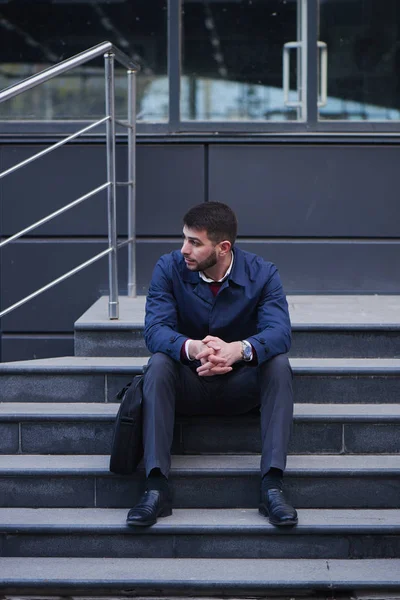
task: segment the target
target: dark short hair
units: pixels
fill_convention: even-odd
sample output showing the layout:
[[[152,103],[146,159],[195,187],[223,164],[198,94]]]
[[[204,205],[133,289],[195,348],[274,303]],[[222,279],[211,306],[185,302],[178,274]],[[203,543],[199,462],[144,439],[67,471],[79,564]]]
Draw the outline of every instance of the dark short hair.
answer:
[[[207,237],[213,242],[218,243],[224,240],[229,240],[233,247],[237,234],[237,219],[235,214],[229,206],[223,203],[217,202],[204,202],[193,207],[184,215],[183,220],[184,225],[191,229],[199,231],[204,229],[207,233]]]

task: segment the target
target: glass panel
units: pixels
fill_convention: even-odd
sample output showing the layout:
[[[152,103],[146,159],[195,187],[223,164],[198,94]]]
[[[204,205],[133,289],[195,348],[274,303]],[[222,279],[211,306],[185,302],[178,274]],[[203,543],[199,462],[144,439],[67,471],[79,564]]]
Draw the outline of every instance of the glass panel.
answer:
[[[277,121],[301,119],[300,81],[301,77],[300,49],[290,49],[290,63],[288,73],[289,92],[288,101],[299,106],[287,106],[284,101],[282,57],[284,43],[298,41],[298,18],[297,0],[183,0],[183,75],[181,85],[181,116],[182,120],[233,121]]]
[[[320,27],[319,40],[327,44],[328,57],[327,100],[326,105],[320,108],[320,118],[359,121],[400,120],[400,4],[399,0],[332,0],[320,0]]]
[[[16,1],[1,0],[0,5],[0,90],[52,65],[104,41],[111,41],[122,51],[141,64],[141,71],[138,76],[138,120],[155,122],[168,120],[167,44],[167,0],[77,0],[22,0]],[[18,97],[0,104],[0,119],[24,120],[91,119],[104,117],[104,61],[100,59],[76,69]],[[126,118],[127,87],[125,68],[117,68],[116,73],[116,107],[120,118]]]

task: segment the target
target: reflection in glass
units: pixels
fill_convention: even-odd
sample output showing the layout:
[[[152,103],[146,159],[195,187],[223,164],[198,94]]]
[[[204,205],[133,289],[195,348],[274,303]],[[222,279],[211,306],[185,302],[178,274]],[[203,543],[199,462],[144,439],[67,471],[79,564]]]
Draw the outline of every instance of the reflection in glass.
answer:
[[[320,28],[319,39],[328,45],[328,99],[325,107],[320,108],[320,118],[357,121],[400,120],[400,4],[399,0],[354,0],[320,0]]]
[[[142,66],[137,79],[137,101],[138,120],[155,122],[168,120],[167,45],[167,0],[114,0],[80,1],[24,0],[17,2],[0,2],[0,89],[5,88],[50,66],[104,41],[110,41]],[[24,120],[91,119],[104,117],[104,72],[102,59],[89,63],[0,105],[0,119]],[[116,107],[119,118],[126,118],[127,87],[125,70],[118,68],[116,72]]]
[[[181,116],[183,120],[207,120],[212,121],[295,120],[302,117],[297,109],[285,106],[283,93],[282,56],[284,43],[297,40],[297,0],[183,0],[183,75],[181,85]],[[298,62],[294,51],[291,62],[289,100],[298,100]]]

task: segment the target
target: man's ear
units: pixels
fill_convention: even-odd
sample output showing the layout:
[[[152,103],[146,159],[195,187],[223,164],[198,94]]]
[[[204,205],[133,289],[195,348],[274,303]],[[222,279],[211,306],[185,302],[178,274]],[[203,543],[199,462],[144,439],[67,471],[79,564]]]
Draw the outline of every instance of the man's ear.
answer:
[[[220,247],[220,255],[223,256],[227,254],[228,254],[231,249],[232,245],[230,241],[226,240],[222,241],[219,245]]]

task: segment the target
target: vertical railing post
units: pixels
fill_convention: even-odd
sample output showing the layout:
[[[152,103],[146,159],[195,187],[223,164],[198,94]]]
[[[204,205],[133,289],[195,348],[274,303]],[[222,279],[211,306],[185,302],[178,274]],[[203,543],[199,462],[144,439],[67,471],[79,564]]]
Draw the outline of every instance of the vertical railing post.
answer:
[[[119,319],[118,286],[117,257],[116,205],[116,175],[115,152],[115,97],[114,74],[114,54],[108,53],[104,55],[105,61],[105,77],[106,91],[105,95],[106,113],[108,119],[106,123],[106,142],[107,162],[108,190],[108,240],[109,246],[112,250],[109,255],[109,319]]]
[[[127,74],[128,82],[128,176],[128,239],[132,240],[128,243],[128,297],[136,297],[137,293],[136,270],[136,72],[132,70],[128,70]]]

